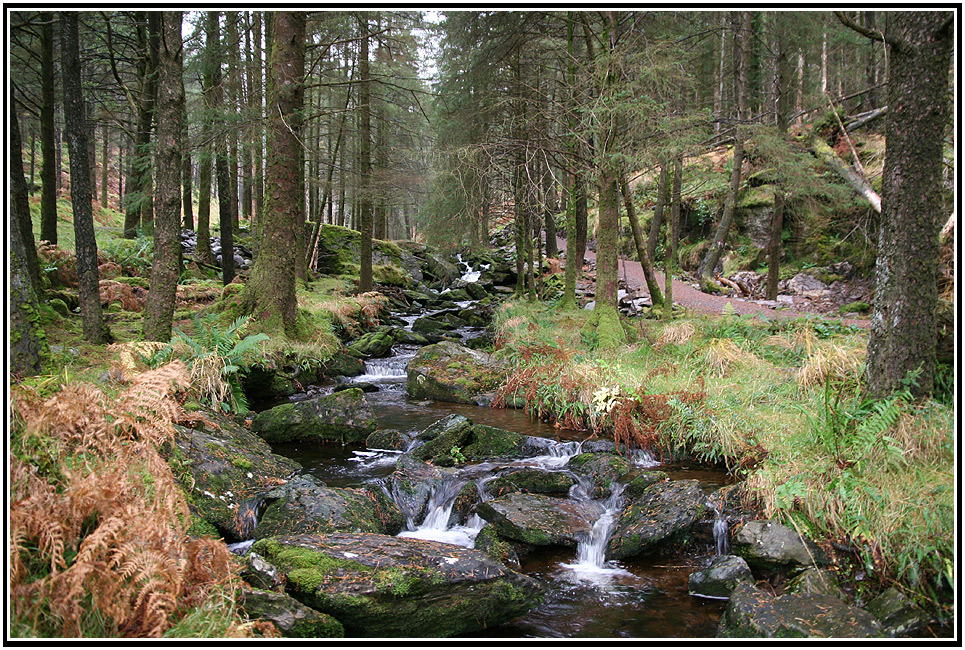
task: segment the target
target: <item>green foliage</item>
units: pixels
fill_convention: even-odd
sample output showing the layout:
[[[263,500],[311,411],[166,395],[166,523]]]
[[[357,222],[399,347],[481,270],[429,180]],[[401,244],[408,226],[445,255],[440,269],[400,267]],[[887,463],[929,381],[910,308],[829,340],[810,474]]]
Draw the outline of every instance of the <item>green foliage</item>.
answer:
[[[217,313],[196,317],[194,321],[194,336],[189,335],[177,328],[171,343],[158,351],[148,360],[152,368],[162,365],[176,354],[185,361],[192,373],[192,387],[203,391],[211,408],[243,413],[248,411],[246,398],[243,391],[239,375],[244,355],[254,350],[259,343],[269,339],[268,335],[261,333],[240,337],[251,316],[241,316],[225,328],[221,326]]]
[[[100,249],[110,260],[118,264],[126,274],[138,276],[149,276],[153,262],[153,237],[143,236],[134,239],[113,238],[107,241]]]

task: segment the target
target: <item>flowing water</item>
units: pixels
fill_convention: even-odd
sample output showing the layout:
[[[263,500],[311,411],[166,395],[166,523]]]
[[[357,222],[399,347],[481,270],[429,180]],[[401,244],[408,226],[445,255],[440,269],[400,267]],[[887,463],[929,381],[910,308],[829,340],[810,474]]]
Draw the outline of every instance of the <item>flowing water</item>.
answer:
[[[704,567],[714,554],[726,551],[726,520],[714,527],[716,548],[709,545],[706,553],[606,561],[604,551],[624,505],[623,486],[617,485],[604,499],[592,500],[584,482],[576,481],[569,498],[586,502],[598,512],[598,519],[576,550],[544,546],[521,558],[520,570],[547,585],[547,594],[542,605],[516,620],[471,636],[487,638],[539,637],[630,638],[713,637],[724,603],[688,596],[688,574]],[[428,539],[469,547],[486,522],[474,514],[462,522],[452,513],[454,500],[466,483],[474,481],[481,500],[487,500],[486,483],[502,471],[523,466],[565,472],[568,460],[580,452],[587,433],[559,430],[518,410],[410,399],[404,391],[405,367],[419,348],[396,345],[390,358],[367,360],[364,374],[350,381],[375,384],[380,390],[366,394],[381,428],[416,433],[449,414],[460,414],[475,422],[531,435],[530,445],[543,448],[536,456],[519,460],[482,463],[461,467],[431,492],[424,520],[416,522],[410,514],[401,536]],[[274,452],[296,459],[311,474],[333,487],[377,486],[389,493],[383,479],[393,472],[399,453],[330,443],[273,444]],[[731,481],[723,471],[686,464],[662,465],[645,453],[631,458],[638,467],[657,467],[675,479],[697,479],[708,492]],[[330,392],[335,384],[312,387],[313,393]],[[462,278],[469,280],[476,271],[467,267]],[[404,318],[410,328],[415,315]]]

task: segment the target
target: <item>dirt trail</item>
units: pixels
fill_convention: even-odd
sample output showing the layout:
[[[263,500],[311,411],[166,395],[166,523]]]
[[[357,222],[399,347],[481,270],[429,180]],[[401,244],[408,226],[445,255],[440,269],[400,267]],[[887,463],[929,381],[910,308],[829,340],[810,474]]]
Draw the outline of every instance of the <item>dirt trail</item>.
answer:
[[[821,314],[788,308],[774,309],[747,299],[715,295],[702,292],[685,282],[673,279],[673,299],[676,304],[698,312],[712,314],[721,314],[725,306],[730,303],[738,314],[756,314],[763,318],[793,319],[803,317],[815,317]],[[640,288],[644,294],[649,296],[643,271],[640,262],[621,257],[619,272],[620,279],[625,279],[628,288],[635,289]],[[871,323],[866,319],[841,319],[842,323],[868,329]],[[656,272],[657,281],[662,291],[665,285],[664,274]],[[596,262],[596,253],[586,249],[585,260]],[[565,251],[565,239],[558,238],[559,251]]]

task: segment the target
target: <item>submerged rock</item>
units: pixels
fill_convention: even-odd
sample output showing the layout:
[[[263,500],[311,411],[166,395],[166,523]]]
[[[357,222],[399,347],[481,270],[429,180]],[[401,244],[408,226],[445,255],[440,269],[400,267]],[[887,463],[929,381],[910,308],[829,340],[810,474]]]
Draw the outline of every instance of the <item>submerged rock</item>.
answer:
[[[679,538],[687,534],[706,512],[706,496],[696,480],[684,480],[657,483],[648,488],[624,510],[608,544],[606,558],[615,559],[629,557],[652,550],[665,541]]]
[[[175,425],[176,434],[173,445],[165,445],[161,451],[171,466],[175,476],[190,496],[191,509],[196,515],[216,527],[220,534],[230,541],[248,539],[254,524],[254,511],[249,504],[258,499],[260,494],[284,482],[302,466],[296,461],[274,454],[263,440],[226,416],[207,411],[197,411],[191,427]]]
[[[252,535],[258,539],[284,534],[344,532],[366,532],[396,534],[402,529],[403,519],[401,512],[395,504],[381,493],[372,493],[365,489],[328,487],[310,475],[303,475],[293,479],[287,484],[266,493],[265,498],[268,505]]]
[[[881,624],[868,612],[851,606],[833,597],[815,594],[787,594],[775,598],[759,590],[751,584],[741,582],[731,594],[730,601],[721,618],[717,633],[717,637],[762,637],[766,638],[787,637],[854,638],[882,637]]]
[[[344,442],[362,442],[376,427],[375,416],[361,389],[354,388],[291,404],[284,404],[258,414],[252,422],[252,430],[266,440],[272,442],[283,442],[297,440],[338,440]]]
[[[506,370],[505,364],[487,353],[471,349],[449,340],[422,348],[410,362],[407,368],[406,392],[413,398],[427,398],[450,402],[476,404],[482,395],[497,388],[504,378]]]
[[[241,606],[250,619],[271,621],[286,638],[336,638],[345,636],[344,628],[340,622],[331,616],[317,611],[301,603],[287,594],[248,588],[243,588],[242,593]]]
[[[530,610],[542,600],[542,589],[537,582],[494,561],[482,551],[426,540],[371,534],[337,534],[288,536],[257,541],[252,550],[262,555],[285,574],[289,593],[301,602],[342,622],[348,633],[372,637],[440,637],[468,633],[501,624]]]
[[[691,574],[688,583],[688,591],[692,596],[696,596],[715,599],[727,599],[736,587],[743,582],[754,584],[754,579],[750,569],[745,561],[740,557],[729,555],[722,555],[713,559],[710,565],[706,568]]]
[[[502,537],[537,546],[556,545],[574,547],[591,532],[594,523],[603,513],[603,507],[595,502],[574,500],[524,493],[513,493],[503,497],[480,503],[476,508],[477,514],[491,524]]]
[[[818,547],[805,539],[798,533],[775,521],[756,520],[748,522],[732,535],[731,544],[733,553],[744,557],[751,567],[766,570],[779,570],[793,567],[827,563],[824,552]]]

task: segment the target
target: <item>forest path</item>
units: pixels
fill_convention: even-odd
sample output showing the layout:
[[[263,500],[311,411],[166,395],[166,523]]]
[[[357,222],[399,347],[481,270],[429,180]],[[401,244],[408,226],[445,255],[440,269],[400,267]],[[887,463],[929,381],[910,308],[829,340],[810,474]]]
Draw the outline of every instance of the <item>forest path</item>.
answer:
[[[673,301],[683,307],[702,313],[721,315],[728,302],[739,315],[754,314],[766,319],[797,319],[795,318],[822,316],[821,313],[796,310],[791,308],[775,309],[748,299],[709,294],[696,289],[689,283],[674,278],[673,283]],[[620,256],[619,277],[625,279],[628,289],[640,289],[645,295],[649,296],[644,273],[641,264],[637,261]],[[870,329],[870,321],[866,319],[841,319],[842,323],[866,329]],[[665,287],[664,274],[654,271],[661,290]],[[586,249],[585,260],[596,262],[596,252]],[[565,239],[557,237],[559,251],[564,252],[566,245]],[[807,300],[798,296],[798,300]]]

